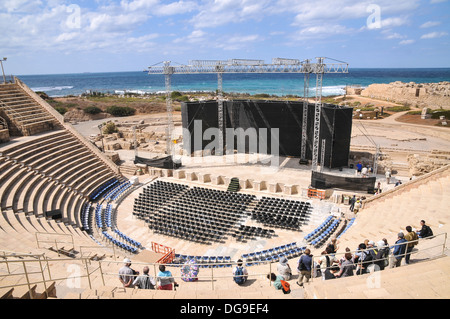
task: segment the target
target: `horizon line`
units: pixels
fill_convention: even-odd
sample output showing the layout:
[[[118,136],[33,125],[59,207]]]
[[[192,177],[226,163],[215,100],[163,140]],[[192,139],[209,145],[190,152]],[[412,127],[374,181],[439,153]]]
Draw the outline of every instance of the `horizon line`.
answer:
[[[144,73],[148,70],[142,69],[144,70],[139,70],[117,71],[91,71],[64,73],[37,73],[25,74],[15,75],[11,74],[11,76],[18,76],[16,77],[25,76],[36,76],[59,75],[71,75],[92,74],[96,74],[119,73],[135,73],[139,72]],[[354,69],[352,70],[363,69],[450,69],[450,66],[446,67],[348,67],[349,70]],[[285,73],[288,74],[297,74],[295,73]],[[279,73],[282,74],[284,73]],[[302,73],[297,73],[300,74]]]

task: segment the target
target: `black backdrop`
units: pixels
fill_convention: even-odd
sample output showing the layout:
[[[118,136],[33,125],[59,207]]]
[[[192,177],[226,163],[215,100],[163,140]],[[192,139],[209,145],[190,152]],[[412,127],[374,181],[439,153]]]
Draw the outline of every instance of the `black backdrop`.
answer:
[[[258,139],[267,142],[267,153],[272,153],[270,128],[279,128],[279,155],[299,157],[301,153],[301,140],[303,109],[303,102],[291,101],[236,100],[232,101],[224,101],[224,111],[226,119],[226,127],[235,129],[240,128],[244,130],[251,128],[256,128]],[[348,166],[352,123],[352,108],[326,104],[322,107],[319,140],[326,139],[324,163],[326,167],[334,168]],[[202,134],[209,128],[218,128],[217,101],[206,101],[204,102],[194,102],[182,103],[182,126],[190,132],[190,143],[188,142],[189,136],[184,136],[183,143],[186,150],[190,153],[203,149],[212,141],[202,139],[201,145],[194,145],[194,120],[201,120]],[[306,159],[312,159],[314,120],[314,104],[309,104],[308,112]],[[267,137],[263,134],[259,134],[259,128],[267,128]],[[319,163],[321,159],[322,144],[320,141],[319,156]],[[247,142],[245,151],[249,152],[249,146]],[[237,136],[235,139],[234,144],[236,149]],[[226,143],[226,135],[223,142]],[[262,153],[264,150],[257,149]]]

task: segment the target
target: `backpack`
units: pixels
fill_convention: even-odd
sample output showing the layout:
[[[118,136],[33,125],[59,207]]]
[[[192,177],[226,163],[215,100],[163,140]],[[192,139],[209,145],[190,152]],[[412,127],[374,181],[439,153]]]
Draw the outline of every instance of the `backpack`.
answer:
[[[366,268],[368,266],[373,263],[373,259],[374,259],[372,255],[369,251],[364,251],[364,256],[362,262],[362,266]]]
[[[244,282],[244,278],[243,267],[237,267],[237,268],[235,272],[235,276],[233,277],[234,281],[238,284],[243,284]]]
[[[285,294],[289,294],[291,292],[290,285],[289,283],[283,280],[280,280],[280,282],[282,286],[282,292]]]

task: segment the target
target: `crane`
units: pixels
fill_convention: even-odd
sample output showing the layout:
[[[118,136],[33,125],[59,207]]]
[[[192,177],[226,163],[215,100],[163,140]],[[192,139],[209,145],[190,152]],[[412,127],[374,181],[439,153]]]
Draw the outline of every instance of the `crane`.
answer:
[[[332,63],[325,63],[325,57],[318,57],[316,63],[312,63],[309,59],[305,60],[280,58],[274,58],[270,64],[266,64],[264,60],[248,59],[208,60],[191,60],[188,65],[182,65],[172,66],[170,61],[164,61],[162,66],[158,64],[148,67],[148,74],[165,74],[166,102],[166,107],[168,115],[167,153],[172,154],[173,147],[172,142],[173,125],[172,116],[173,111],[171,97],[171,78],[173,74],[217,74],[218,84],[217,94],[218,96],[218,112],[219,146],[215,153],[222,156],[224,148],[223,141],[224,131],[226,127],[226,119],[224,115],[223,104],[223,73],[299,73],[304,74],[304,87],[301,150],[301,158],[306,159],[307,121],[310,74],[316,74],[316,81],[314,123],[313,151],[312,162],[312,169],[317,171],[319,159],[319,141],[323,75],[326,73],[348,73],[348,63],[332,59]]]

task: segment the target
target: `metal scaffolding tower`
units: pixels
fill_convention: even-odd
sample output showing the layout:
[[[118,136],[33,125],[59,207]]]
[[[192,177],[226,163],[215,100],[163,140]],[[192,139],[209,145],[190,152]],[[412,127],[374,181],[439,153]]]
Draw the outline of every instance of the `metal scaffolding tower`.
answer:
[[[224,131],[226,127],[226,118],[223,107],[223,73],[303,73],[305,76],[304,83],[304,87],[301,150],[301,158],[306,159],[307,123],[307,117],[310,74],[316,74],[315,110],[314,123],[313,154],[312,164],[315,171],[318,165],[320,123],[323,75],[326,73],[348,73],[348,63],[335,60],[332,63],[324,64],[325,57],[317,58],[317,63],[312,63],[308,60],[301,61],[296,59],[273,58],[271,64],[266,64],[263,60],[241,59],[219,60],[191,60],[188,65],[182,65],[172,66],[170,61],[163,62],[163,66],[154,65],[148,68],[148,74],[165,74],[166,98],[166,105],[168,116],[167,147],[167,154],[172,155],[173,146],[172,140],[173,128],[172,113],[173,111],[171,97],[171,76],[174,74],[217,74],[218,82],[218,87],[217,91],[218,99],[219,146],[216,155],[222,155],[224,151]]]

